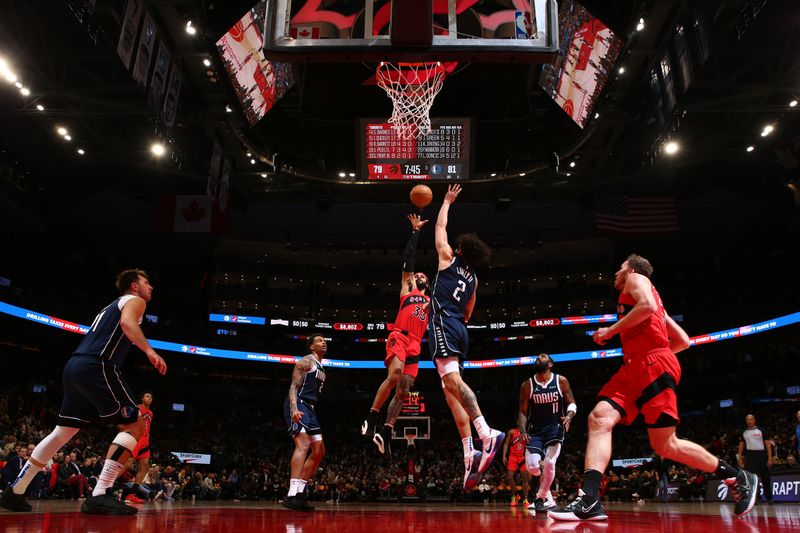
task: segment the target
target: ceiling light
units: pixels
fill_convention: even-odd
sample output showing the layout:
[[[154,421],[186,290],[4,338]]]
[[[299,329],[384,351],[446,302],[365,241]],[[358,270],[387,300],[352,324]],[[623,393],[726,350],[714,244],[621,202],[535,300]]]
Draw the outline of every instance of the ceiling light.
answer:
[[[256,160],[254,159],[250,159],[250,161],[251,165],[255,165],[256,164]]]
[[[68,134],[68,131],[63,127],[58,127],[57,129],[57,133],[62,136],[64,136]]]
[[[353,172],[351,172],[347,175],[350,177],[354,177],[357,175]]]
[[[210,67],[211,65],[211,61],[207,58],[203,60],[203,65],[206,67]]]
[[[668,155],[673,155],[678,152],[680,147],[678,143],[674,141],[668,141],[664,146],[664,152]]]
[[[568,177],[572,176],[571,175],[571,173],[567,172],[566,175]]]
[[[16,87],[20,89],[24,87],[23,86],[21,82],[17,81],[14,84]]]
[[[342,178],[346,177],[346,173],[344,172],[339,172],[338,176]]]
[[[225,106],[225,110],[227,113],[231,113],[232,111],[231,107],[228,105]]]
[[[754,151],[755,147],[752,145],[751,145],[746,148],[747,153],[748,152],[750,152]]]
[[[624,66],[620,66],[618,70],[619,75],[620,74],[624,74],[625,72],[625,68]]]
[[[195,27],[193,25],[192,27],[192,22],[193,21],[189,20],[186,25],[186,32],[190,35],[195,35],[197,31]]]
[[[248,152],[246,153],[247,157],[252,157],[252,153],[250,152]]]
[[[770,134],[774,130],[774,126],[770,125],[766,125],[768,126],[765,126],[761,133],[761,136],[764,137]]]
[[[520,175],[521,177],[525,176],[525,175],[524,171],[523,173],[519,173],[519,177]]]
[[[77,151],[78,154],[81,155],[85,155],[85,150],[81,149],[83,148],[78,148]]]
[[[164,155],[166,151],[166,150],[163,144],[159,143],[153,143],[150,148],[152,154],[158,157],[160,157]]]
[[[570,162],[569,166],[571,167],[569,168],[573,168],[577,165],[576,164],[573,160],[572,162]]]
[[[598,119],[600,115],[598,115],[600,114],[596,112],[594,116],[595,119]]]
[[[494,177],[498,174],[494,173],[490,173],[492,174],[489,176]]]
[[[67,141],[71,141],[72,139],[72,137],[71,136],[67,134],[68,135],[64,135],[64,139]]]
[[[267,174],[265,173],[261,173],[261,177],[263,178],[267,178]]]
[[[797,106],[798,102],[797,100],[793,100],[788,103],[789,107],[793,107]]]
[[[36,107],[36,109],[40,111],[44,111],[45,109],[43,105],[39,104],[37,104]]]
[[[644,20],[643,18],[640,18],[638,23],[636,27],[636,31],[642,31],[644,28],[645,27]]]
[[[24,96],[28,96],[30,95],[30,91],[28,88],[24,87],[23,86],[20,90],[21,94]]]

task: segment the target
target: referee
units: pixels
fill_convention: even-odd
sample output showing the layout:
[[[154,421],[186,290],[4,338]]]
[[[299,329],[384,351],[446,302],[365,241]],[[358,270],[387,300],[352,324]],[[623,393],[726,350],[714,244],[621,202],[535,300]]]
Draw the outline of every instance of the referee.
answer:
[[[756,420],[754,414],[747,414],[746,419],[747,429],[741,434],[737,456],[739,467],[748,469],[758,475],[768,504],[772,505],[772,485],[769,470],[772,466],[773,448],[773,441],[764,438],[764,432],[756,424]]]

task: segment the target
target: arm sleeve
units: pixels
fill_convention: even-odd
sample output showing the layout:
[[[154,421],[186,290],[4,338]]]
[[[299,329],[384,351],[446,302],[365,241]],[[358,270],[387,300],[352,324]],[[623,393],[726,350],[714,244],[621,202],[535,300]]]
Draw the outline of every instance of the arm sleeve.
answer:
[[[415,260],[417,241],[418,243],[419,230],[413,230],[406,246],[404,257],[403,272],[415,272]]]

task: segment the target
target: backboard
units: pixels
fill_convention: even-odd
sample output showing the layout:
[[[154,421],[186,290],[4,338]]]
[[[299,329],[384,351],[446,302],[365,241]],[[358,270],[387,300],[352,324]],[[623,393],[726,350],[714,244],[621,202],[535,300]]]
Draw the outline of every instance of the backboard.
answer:
[[[431,435],[430,421],[430,417],[424,416],[399,416],[396,421],[391,437],[396,440],[404,440],[406,434],[414,434],[417,440],[429,440]]]
[[[271,60],[302,62],[359,62],[400,61],[421,62],[436,61],[540,63],[550,61],[558,51],[558,8],[556,0],[431,0],[432,15],[418,17],[420,21],[433,20],[433,35],[429,46],[398,47],[392,42],[409,42],[398,37],[399,32],[415,31],[406,17],[400,25],[401,16],[417,19],[419,11],[408,14],[403,9],[418,9],[419,1],[395,6],[395,31],[392,37],[392,3],[404,0],[267,0],[264,40],[264,54]]]

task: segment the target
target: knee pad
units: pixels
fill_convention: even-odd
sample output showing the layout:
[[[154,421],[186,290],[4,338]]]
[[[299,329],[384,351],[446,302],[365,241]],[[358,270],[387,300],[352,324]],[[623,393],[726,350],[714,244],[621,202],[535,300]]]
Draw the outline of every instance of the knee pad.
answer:
[[[538,454],[534,453],[530,453],[526,451],[525,456],[526,469],[528,473],[534,476],[538,476],[541,474],[541,470],[540,466],[541,458]]]
[[[125,432],[119,432],[112,442],[112,445],[116,445],[118,447],[111,453],[110,459],[117,461],[126,452],[132,452],[136,447],[138,440],[129,433]]]

